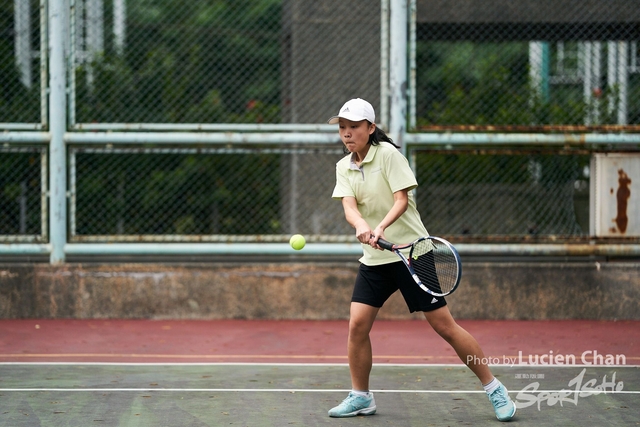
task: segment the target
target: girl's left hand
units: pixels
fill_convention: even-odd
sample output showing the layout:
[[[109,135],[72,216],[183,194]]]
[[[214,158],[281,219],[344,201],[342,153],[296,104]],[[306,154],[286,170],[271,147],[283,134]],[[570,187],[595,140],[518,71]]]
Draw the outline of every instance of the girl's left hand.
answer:
[[[369,240],[369,245],[376,249],[381,250],[385,250],[377,244],[378,239],[381,238],[385,239],[384,235],[384,231],[382,228],[378,227],[372,232],[370,239]]]

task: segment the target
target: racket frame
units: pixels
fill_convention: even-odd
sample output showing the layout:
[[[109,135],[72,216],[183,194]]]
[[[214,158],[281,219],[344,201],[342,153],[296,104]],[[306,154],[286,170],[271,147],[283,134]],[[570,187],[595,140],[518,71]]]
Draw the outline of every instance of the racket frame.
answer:
[[[446,240],[442,238],[434,236],[428,236],[424,237],[420,237],[411,243],[405,244],[394,244],[381,238],[378,239],[377,244],[384,249],[394,252],[402,261],[408,269],[416,284],[424,291],[434,296],[441,297],[449,295],[456,290],[460,282],[462,273],[461,259],[458,252],[452,244]],[[424,240],[432,240],[443,244],[451,251],[455,258],[457,270],[457,277],[454,285],[451,290],[445,293],[438,293],[433,291],[423,284],[413,268],[410,260],[400,250],[405,249],[412,248],[409,255],[410,259],[415,245]]]

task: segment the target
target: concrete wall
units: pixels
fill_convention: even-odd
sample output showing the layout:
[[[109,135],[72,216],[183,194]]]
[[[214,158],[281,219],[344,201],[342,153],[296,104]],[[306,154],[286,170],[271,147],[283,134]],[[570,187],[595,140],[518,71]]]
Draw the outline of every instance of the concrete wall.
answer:
[[[101,264],[91,265],[71,264],[59,267],[42,264],[0,266],[0,318],[109,318],[208,319],[242,318],[253,319],[347,319],[350,295],[357,268],[357,263],[291,263],[287,264],[251,264],[246,266],[213,264],[173,265],[149,264]],[[448,299],[454,317],[472,319],[640,319],[640,263],[466,263],[461,288]],[[380,318],[393,319],[407,319],[420,317],[409,313],[397,292],[381,311]]]

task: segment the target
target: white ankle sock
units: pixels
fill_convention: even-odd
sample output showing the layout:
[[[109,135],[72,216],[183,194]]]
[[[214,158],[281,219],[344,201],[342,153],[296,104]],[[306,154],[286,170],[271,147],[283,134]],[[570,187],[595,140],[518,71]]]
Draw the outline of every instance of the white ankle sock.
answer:
[[[491,394],[494,391],[500,386],[501,382],[494,377],[490,382],[485,385],[483,383],[483,387],[487,394]]]
[[[366,397],[370,397],[370,393],[368,391],[364,391],[352,390],[352,393],[359,396]]]

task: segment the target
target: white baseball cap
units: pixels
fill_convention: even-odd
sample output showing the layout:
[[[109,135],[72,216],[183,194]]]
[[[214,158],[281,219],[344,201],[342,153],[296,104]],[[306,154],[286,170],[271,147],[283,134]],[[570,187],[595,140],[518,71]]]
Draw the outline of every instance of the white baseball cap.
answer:
[[[338,115],[331,117],[328,121],[329,124],[335,124],[339,122],[339,118],[343,118],[348,120],[357,122],[358,121],[367,120],[371,123],[375,123],[375,113],[371,104],[365,100],[360,98],[356,98],[348,101],[342,106]]]

